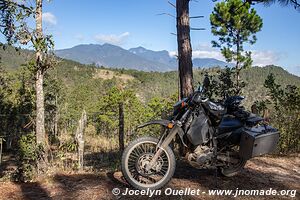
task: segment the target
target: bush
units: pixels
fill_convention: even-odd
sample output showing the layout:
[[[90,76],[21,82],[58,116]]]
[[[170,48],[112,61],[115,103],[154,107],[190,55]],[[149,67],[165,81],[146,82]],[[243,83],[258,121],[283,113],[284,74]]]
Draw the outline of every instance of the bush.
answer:
[[[36,145],[36,141],[35,134],[33,133],[28,133],[30,134],[22,135],[20,138],[18,144],[17,158],[18,164],[17,172],[15,178],[16,181],[27,182],[33,180],[36,174],[37,162],[39,153],[38,149]]]
[[[280,152],[285,153],[300,152],[300,137],[299,133],[300,123],[300,88],[294,85],[288,85],[284,88],[280,85],[275,82],[274,74],[270,74],[265,81],[264,85],[268,90],[269,100],[262,102],[256,102],[258,109],[264,111],[268,108],[272,111],[270,116],[271,118],[271,124],[275,124],[273,125],[280,130],[281,135],[279,144]]]

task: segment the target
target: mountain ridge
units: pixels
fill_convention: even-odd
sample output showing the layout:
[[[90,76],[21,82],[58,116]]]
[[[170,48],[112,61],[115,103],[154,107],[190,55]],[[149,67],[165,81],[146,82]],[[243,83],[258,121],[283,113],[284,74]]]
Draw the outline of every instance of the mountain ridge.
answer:
[[[84,64],[95,64],[98,66],[106,66],[116,68],[120,68],[133,69],[145,71],[159,71],[161,72],[177,70],[177,59],[169,55],[169,52],[165,50],[157,51],[150,50],[140,46],[139,47],[131,48],[127,50],[117,46],[106,43],[102,45],[98,44],[82,44],[66,49],[55,50],[55,54],[59,57],[72,60]],[[212,58],[193,58],[194,67],[200,68],[219,67],[231,66],[232,64],[228,63]]]

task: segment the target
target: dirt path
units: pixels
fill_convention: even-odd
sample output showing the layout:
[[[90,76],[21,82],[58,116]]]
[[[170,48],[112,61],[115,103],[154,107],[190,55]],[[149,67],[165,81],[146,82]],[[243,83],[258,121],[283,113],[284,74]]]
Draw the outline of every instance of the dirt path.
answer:
[[[199,195],[185,195],[169,196],[163,195],[153,197],[156,199],[233,199],[233,195],[229,196],[210,196],[207,190],[216,189],[236,190],[236,188],[248,190],[267,190],[271,188],[278,191],[285,190],[298,190],[295,197],[276,195],[278,196],[239,196],[235,199],[300,199],[300,159],[298,155],[296,157],[287,157],[281,158],[267,157],[255,158],[248,162],[244,170],[238,175],[231,178],[227,178],[219,176],[216,178],[214,171],[210,170],[197,170],[184,163],[179,163],[174,177],[167,187],[179,190],[187,188],[194,189],[198,189],[203,192]],[[119,188],[123,193],[128,186],[124,181],[120,172],[105,172],[98,174],[85,173],[73,174],[59,173],[50,178],[45,179],[34,183],[18,184],[10,182],[0,182],[0,199],[18,200],[21,199],[56,199],[73,199],[71,200],[83,199],[148,199],[147,196],[114,196],[111,192],[113,188]]]

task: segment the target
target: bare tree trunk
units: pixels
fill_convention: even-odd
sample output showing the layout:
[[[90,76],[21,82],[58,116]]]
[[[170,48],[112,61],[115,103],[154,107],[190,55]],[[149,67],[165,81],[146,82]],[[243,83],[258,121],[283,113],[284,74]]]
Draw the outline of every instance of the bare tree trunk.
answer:
[[[241,90],[240,85],[240,68],[238,67],[236,67],[236,95],[239,95]]]
[[[124,149],[124,111],[123,104],[121,101],[119,104],[119,149],[121,153]]]
[[[189,0],[176,0],[177,25],[177,33],[178,53],[179,67],[180,89],[180,94],[181,98],[183,98],[189,96],[193,91],[193,75],[192,66],[193,68],[192,61],[192,49],[190,39],[190,30],[189,7]]]
[[[180,98],[188,97],[193,92],[193,78],[192,49],[190,39],[190,30],[189,7],[189,0],[176,0],[177,28],[177,36],[178,52],[179,74],[180,94]],[[182,156],[186,153],[186,149],[180,142],[179,151]]]
[[[4,138],[0,137],[0,166],[2,162],[2,155],[3,143],[3,139]]]
[[[40,70],[38,70],[36,74],[36,107],[37,111],[36,122],[36,135],[37,143],[39,144],[43,144],[44,146],[45,140],[45,127],[44,122],[45,124],[44,113],[44,102],[43,83],[43,75],[42,75]]]
[[[44,155],[42,155],[43,160],[42,158],[38,163],[38,167],[39,171],[44,171],[44,170],[47,166],[47,153],[45,131],[45,123],[44,102],[44,97],[43,84],[44,72],[42,64],[43,59],[41,47],[37,44],[36,53],[36,137],[37,145],[41,145],[44,149],[44,153],[40,152]],[[42,22],[42,0],[36,0],[36,38],[37,36],[36,41],[40,41],[43,37]]]
[[[236,94],[237,96],[240,92],[240,60],[239,56],[240,50],[240,37],[238,33],[237,38],[237,47],[236,51],[237,51],[236,65],[235,69],[236,67]]]
[[[6,141],[6,148],[7,150],[11,150],[12,148],[12,135],[8,135]]]
[[[82,115],[78,123],[78,126],[76,130],[75,138],[77,142],[78,146],[78,161],[79,169],[83,169],[83,165],[84,159],[83,161],[84,151],[84,132],[87,122],[87,116],[85,111],[83,111]]]
[[[55,104],[56,108],[55,112],[54,127],[54,133],[55,137],[58,137],[58,119],[59,121],[58,110],[60,109],[58,109],[57,94],[55,97]]]

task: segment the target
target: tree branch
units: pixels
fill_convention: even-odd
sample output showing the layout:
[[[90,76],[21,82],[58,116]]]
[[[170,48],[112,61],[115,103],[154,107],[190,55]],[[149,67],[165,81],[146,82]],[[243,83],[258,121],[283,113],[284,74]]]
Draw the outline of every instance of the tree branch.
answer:
[[[204,28],[190,28],[190,30],[207,30]]]
[[[168,5],[169,4],[176,9],[175,3],[174,5],[172,2],[168,1]]]
[[[190,19],[195,18],[204,18],[204,16],[194,16],[190,17]]]
[[[251,4],[256,3],[263,3],[267,5],[274,4],[272,3],[279,2],[282,6],[293,5],[296,10],[299,9],[300,9],[300,1],[298,0],[245,0],[245,2],[247,2]]]
[[[169,13],[161,13],[156,15],[167,15],[171,17],[176,18],[175,16]]]

